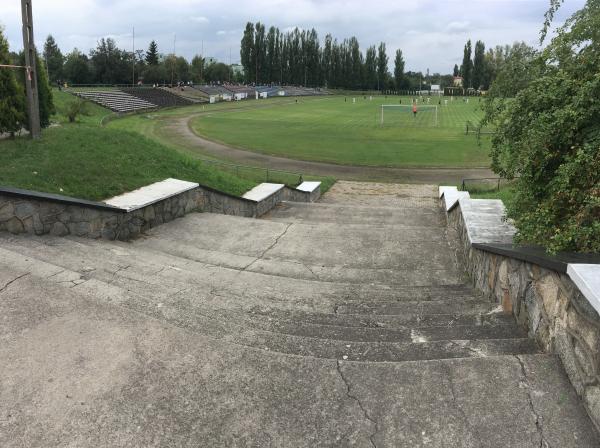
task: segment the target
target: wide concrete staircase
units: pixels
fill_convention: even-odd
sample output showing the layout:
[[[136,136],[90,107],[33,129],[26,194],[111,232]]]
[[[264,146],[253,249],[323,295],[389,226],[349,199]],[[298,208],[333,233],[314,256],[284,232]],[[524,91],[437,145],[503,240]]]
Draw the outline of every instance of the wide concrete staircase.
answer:
[[[317,204],[284,203],[262,220],[196,213],[157,228],[131,244],[68,238],[25,238],[0,235],[0,395],[0,446],[402,447],[598,447],[598,437],[556,357],[542,353],[512,319],[469,287],[456,263],[450,235],[436,203],[434,187],[347,183],[337,183]]]

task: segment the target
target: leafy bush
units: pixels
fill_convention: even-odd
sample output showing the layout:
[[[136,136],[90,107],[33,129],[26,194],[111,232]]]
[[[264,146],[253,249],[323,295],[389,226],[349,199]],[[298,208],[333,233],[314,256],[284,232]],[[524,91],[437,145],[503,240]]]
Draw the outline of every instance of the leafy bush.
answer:
[[[86,116],[90,114],[88,107],[88,102],[80,98],[78,98],[66,104],[66,108],[64,111],[64,115],[69,119],[67,120],[71,123],[75,122],[78,116],[82,115]]]
[[[519,91],[514,98],[507,99],[498,91],[487,99],[485,123],[495,125],[496,131],[492,139],[492,168],[499,174],[508,178],[521,177],[515,182],[515,197],[507,206],[508,216],[513,218],[518,229],[518,241],[543,245],[551,252],[566,250],[586,252],[600,252],[600,51],[600,0],[588,0],[584,8],[573,15],[558,32],[547,48],[529,62],[531,70],[538,75]],[[556,11],[554,0],[550,16]]]

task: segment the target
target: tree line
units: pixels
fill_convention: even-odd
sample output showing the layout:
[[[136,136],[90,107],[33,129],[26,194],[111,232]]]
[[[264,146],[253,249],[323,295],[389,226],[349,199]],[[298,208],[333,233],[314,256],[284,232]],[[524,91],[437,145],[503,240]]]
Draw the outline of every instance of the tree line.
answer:
[[[404,71],[405,61],[401,50],[397,50],[394,60],[395,68],[393,74],[388,73],[388,64],[389,60],[384,42],[369,47],[363,56],[357,37],[351,37],[340,42],[328,33],[322,45],[315,29],[303,30],[298,28],[284,33],[272,25],[267,32],[265,24],[248,22],[245,28],[240,46],[241,63],[244,69],[246,83],[265,84],[300,85],[314,87],[379,90],[388,89],[410,89],[410,77],[406,77]]]
[[[464,45],[462,65],[454,65],[453,74],[454,77],[461,76],[463,80],[463,87],[478,90],[488,91],[497,77],[502,71],[506,64],[511,64],[535,53],[535,49],[523,42],[516,42],[511,45],[498,45],[486,51],[484,42],[478,39],[473,50],[471,40]],[[515,82],[522,83],[520,79],[514,79]],[[517,91],[517,88],[512,88],[511,91]]]
[[[114,40],[110,38],[102,38],[98,41],[97,46],[86,54],[76,48],[64,56],[54,39],[50,34],[45,41],[43,56],[47,62],[49,79],[53,83],[61,81],[73,84],[135,84],[141,81],[146,84],[171,84],[192,82],[197,83],[224,81],[240,81],[235,76],[228,65],[221,63],[207,64],[206,60],[200,55],[195,55],[189,63],[186,58],[172,54],[161,55],[158,50],[158,46],[155,40],[151,41],[147,50],[126,51],[119,48]]]

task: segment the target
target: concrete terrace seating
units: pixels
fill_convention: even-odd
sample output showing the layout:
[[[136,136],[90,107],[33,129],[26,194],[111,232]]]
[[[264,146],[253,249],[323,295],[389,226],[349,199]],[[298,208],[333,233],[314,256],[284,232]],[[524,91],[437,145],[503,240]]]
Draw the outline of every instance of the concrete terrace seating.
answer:
[[[190,86],[183,87],[175,87],[171,88],[167,87],[161,87],[161,89],[171,94],[173,94],[195,103],[201,103],[208,102],[208,95],[201,91]]]
[[[134,87],[132,88],[126,88],[120,89],[124,92],[160,107],[186,106],[187,105],[193,104],[193,101],[179,96],[172,93],[166,89],[147,87]]]
[[[214,86],[204,85],[198,85],[193,87],[209,96],[217,96],[221,93],[219,89]]]
[[[279,96],[279,93],[282,89],[279,87],[273,86],[275,87],[269,86],[258,86],[257,85],[256,90],[259,94],[263,93],[267,93],[267,97],[272,97]]]
[[[85,91],[73,92],[78,96],[87,100],[94,102],[115,112],[123,113],[149,109],[154,109],[158,106],[153,103],[128,94],[124,92],[117,90],[98,91],[94,90]]]

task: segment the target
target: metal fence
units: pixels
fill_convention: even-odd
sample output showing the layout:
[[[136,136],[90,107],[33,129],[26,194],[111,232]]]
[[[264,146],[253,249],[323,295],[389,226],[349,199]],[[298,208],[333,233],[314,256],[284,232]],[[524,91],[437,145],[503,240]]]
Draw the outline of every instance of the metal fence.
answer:
[[[303,174],[281,170],[243,165],[235,164],[223,161],[211,159],[199,158],[200,162],[218,167],[220,170],[229,172],[234,174],[238,177],[256,181],[260,181],[284,184],[290,186],[297,186],[303,182]]]

